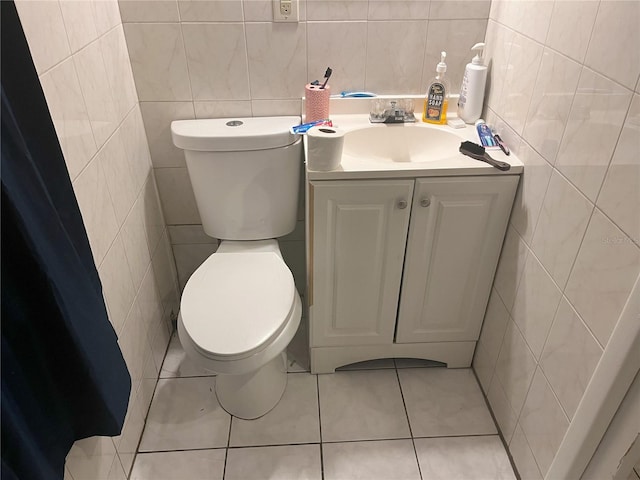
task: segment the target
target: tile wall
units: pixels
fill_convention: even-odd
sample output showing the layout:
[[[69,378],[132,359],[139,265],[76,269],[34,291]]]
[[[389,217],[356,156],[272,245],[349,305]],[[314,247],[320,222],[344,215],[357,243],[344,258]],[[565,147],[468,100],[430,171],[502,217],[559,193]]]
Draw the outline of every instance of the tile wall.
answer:
[[[158,195],[118,6],[115,0],[86,1],[56,0],[16,0],[16,4],[73,184],[102,284],[107,308],[132,378],[132,391],[123,433],[118,438],[95,437],[77,442],[69,453],[65,478],[75,480],[125,479],[131,467],[169,338],[171,325],[170,316],[177,311],[178,300],[176,271]]]
[[[640,5],[634,1],[493,1],[488,23],[489,1],[301,0],[301,23],[272,24],[270,3],[266,0],[202,1],[120,0],[119,10],[115,1],[17,0],[18,9],[74,185],[105,292],[106,303],[134,380],[130,411],[121,438],[78,441],[69,456],[67,478],[124,478],[130,468],[168,337],[169,316],[178,308],[177,277],[182,285],[193,269],[216,248],[216,242],[203,234],[181,152],[172,147],[168,129],[171,119],[221,116],[299,114],[303,84],[322,75],[327,64],[334,68],[333,90],[364,89],[385,93],[421,93],[442,48],[447,50],[453,85],[457,85],[471,45],[486,35],[491,66],[486,115],[526,164],[474,363],[476,370],[522,478],[542,478],[552,461],[640,269],[640,163],[636,154],[640,145],[640,51],[628,47],[639,44],[637,24]],[[304,237],[299,229],[289,238],[291,255],[292,270],[303,268]],[[179,266],[175,272],[170,242]]]
[[[640,51],[630,45],[640,45],[640,5],[637,1],[611,0],[493,1],[486,36],[491,65],[486,116],[526,165],[520,186],[473,364],[522,479],[541,479],[546,474],[605,347],[640,270],[640,127]]]
[[[151,1],[120,0],[120,8],[144,121],[151,150],[151,157],[177,263],[181,284],[217,246],[203,234],[182,152],[172,145],[168,124],[175,119],[245,116],[300,115],[304,84],[322,77],[327,66],[332,66],[331,86],[334,93],[344,90],[368,90],[380,93],[423,93],[429,80],[434,74],[441,50],[447,50],[448,72],[456,89],[460,83],[464,66],[470,59],[470,46],[484,38],[490,6],[490,0],[394,0],[300,0],[300,23],[272,23],[271,0],[183,0]],[[298,230],[281,243],[282,251],[296,278],[299,291],[304,292],[304,243],[302,210]]]

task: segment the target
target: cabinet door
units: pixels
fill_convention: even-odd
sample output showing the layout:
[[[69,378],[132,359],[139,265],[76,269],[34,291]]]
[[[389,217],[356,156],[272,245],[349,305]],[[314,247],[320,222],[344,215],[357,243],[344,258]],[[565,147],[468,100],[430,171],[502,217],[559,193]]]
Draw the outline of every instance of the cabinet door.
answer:
[[[518,181],[518,176],[494,177],[433,178],[416,180],[414,203],[407,247],[396,338],[397,343],[453,341],[477,341]]]
[[[414,180],[358,180],[312,182],[313,209],[312,256],[312,297],[311,346],[321,346],[381,344],[393,342],[399,292]]]

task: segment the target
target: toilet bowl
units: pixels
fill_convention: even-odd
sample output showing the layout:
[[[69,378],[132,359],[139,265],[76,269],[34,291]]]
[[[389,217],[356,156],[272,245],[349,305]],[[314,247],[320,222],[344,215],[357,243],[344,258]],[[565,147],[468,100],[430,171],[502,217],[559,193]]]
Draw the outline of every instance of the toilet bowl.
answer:
[[[276,238],[292,233],[298,221],[299,190],[303,158],[302,139],[291,131],[291,126],[299,124],[300,117],[251,117],[253,118],[178,120],[171,123],[173,143],[184,151],[186,163],[204,233],[222,241],[218,249],[191,276],[183,291],[178,322],[178,336],[187,356],[196,364],[216,374],[216,394],[223,409],[238,417],[250,420],[264,415],[278,403],[286,388],[286,347],[295,334],[300,322],[302,306],[290,271],[284,262]]]
[[[184,289],[178,321],[178,336],[187,356],[199,366],[218,375],[216,382],[216,395],[222,407],[232,415],[245,419],[254,419],[266,414],[278,403],[286,387],[287,370],[285,349],[297,331],[301,316],[301,300],[295,288],[292,274],[283,260],[276,240],[255,241],[223,241],[217,250],[191,276]]]

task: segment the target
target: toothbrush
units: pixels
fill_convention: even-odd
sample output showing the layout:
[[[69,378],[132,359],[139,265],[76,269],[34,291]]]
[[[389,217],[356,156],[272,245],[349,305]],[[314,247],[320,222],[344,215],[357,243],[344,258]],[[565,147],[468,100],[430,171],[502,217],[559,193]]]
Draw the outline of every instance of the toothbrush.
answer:
[[[325,80],[323,84],[321,85],[320,89],[325,89],[325,85],[326,86],[329,79],[332,74],[332,70],[329,66],[326,71],[324,76]]]
[[[322,119],[311,122],[293,126],[289,129],[292,134],[304,134],[310,129],[315,126],[322,125],[333,126],[331,119]]]
[[[461,143],[459,150],[461,153],[472,158],[488,163],[498,169],[504,171],[510,170],[510,164],[505,162],[499,161],[492,158],[489,154],[485,152],[485,148],[482,146],[469,141],[466,141]]]
[[[355,98],[368,97],[374,97],[378,96],[374,93],[361,91],[352,91],[354,92],[346,91],[342,91],[339,96],[343,98],[347,98],[351,97]]]
[[[498,134],[497,133],[493,133],[493,129],[492,128],[492,133],[495,140],[498,145],[505,155],[510,155],[510,151],[509,149]]]

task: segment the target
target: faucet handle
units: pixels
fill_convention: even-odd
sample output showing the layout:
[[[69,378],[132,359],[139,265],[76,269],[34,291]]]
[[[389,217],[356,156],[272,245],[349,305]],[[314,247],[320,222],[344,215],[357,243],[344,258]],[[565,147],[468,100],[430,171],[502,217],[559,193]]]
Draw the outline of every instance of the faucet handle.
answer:
[[[370,121],[373,123],[406,123],[415,122],[413,99],[383,99],[377,98],[371,101],[370,114]]]

